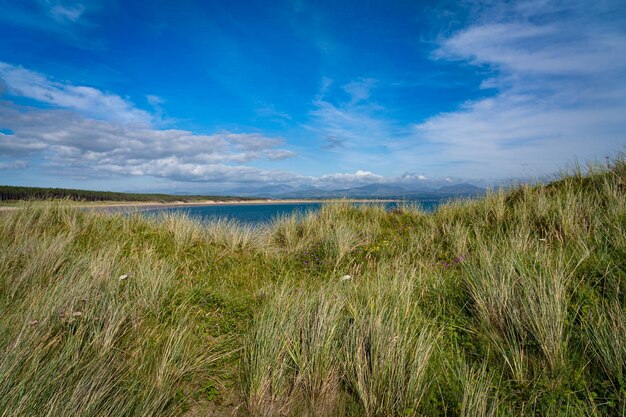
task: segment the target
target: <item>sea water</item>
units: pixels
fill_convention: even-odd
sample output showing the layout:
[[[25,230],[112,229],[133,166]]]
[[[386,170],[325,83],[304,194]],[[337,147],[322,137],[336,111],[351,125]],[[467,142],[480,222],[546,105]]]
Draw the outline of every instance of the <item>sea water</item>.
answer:
[[[158,215],[162,213],[180,213],[202,221],[214,221],[220,219],[234,220],[241,223],[252,224],[257,224],[268,223],[279,217],[295,214],[300,215],[318,211],[324,203],[317,202],[291,203],[254,204],[228,204],[197,206],[173,207],[144,210],[147,215]],[[403,204],[418,205],[425,211],[433,211],[440,203],[436,201],[411,201],[400,203],[396,202],[376,203],[353,203],[356,204],[378,204],[384,206],[387,210],[391,210]]]

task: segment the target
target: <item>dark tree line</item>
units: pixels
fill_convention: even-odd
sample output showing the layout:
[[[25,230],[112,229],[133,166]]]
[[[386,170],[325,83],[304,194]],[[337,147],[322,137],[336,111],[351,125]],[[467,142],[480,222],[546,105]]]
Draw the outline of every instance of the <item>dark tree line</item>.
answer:
[[[194,195],[186,196],[163,194],[123,193],[119,192],[99,191],[53,188],[26,187],[14,186],[0,186],[0,201],[19,200],[39,200],[68,199],[78,201],[128,201],[151,202],[170,202],[183,201],[187,202],[213,200],[228,201],[246,199],[241,197],[221,196],[210,196]]]

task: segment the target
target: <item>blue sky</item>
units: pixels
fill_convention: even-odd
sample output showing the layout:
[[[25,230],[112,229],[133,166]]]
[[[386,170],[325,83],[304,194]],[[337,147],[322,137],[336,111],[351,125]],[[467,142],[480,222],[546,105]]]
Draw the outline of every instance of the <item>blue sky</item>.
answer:
[[[574,161],[593,161],[625,149],[626,135],[626,4],[622,1],[382,1],[327,2],[323,1],[113,1],[0,0],[0,183],[136,191],[167,191],[220,192],[272,184],[337,188],[374,183],[437,185],[463,181],[487,184],[509,179],[550,175]]]

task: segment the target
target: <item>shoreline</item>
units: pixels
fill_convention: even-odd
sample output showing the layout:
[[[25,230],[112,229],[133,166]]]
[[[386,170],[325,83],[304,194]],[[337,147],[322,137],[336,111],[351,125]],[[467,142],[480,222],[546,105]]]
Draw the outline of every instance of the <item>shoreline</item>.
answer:
[[[126,209],[144,210],[189,207],[218,206],[259,205],[301,204],[313,204],[338,202],[357,203],[382,203],[401,202],[404,200],[394,199],[260,199],[258,200],[215,201],[211,200],[194,202],[169,202],[165,203],[155,202],[104,202],[100,205],[99,202],[87,203],[66,204],[64,207],[68,207],[92,210],[101,210],[112,209],[116,211]],[[14,206],[0,206],[0,211],[11,211],[23,208],[18,205]],[[47,202],[43,200],[40,202]]]

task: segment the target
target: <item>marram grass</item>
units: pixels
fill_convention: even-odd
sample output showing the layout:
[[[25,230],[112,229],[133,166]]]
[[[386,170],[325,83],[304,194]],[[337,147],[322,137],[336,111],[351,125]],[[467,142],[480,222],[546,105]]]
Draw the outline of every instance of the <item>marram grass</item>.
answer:
[[[451,202],[430,215],[408,206],[389,212],[378,206],[356,207],[345,202],[330,204],[301,218],[283,216],[268,226],[253,228],[226,221],[204,224],[183,216],[148,217],[83,211],[56,204],[31,203],[0,215],[0,416],[282,416],[626,416],[626,165],[620,157],[608,166],[570,173],[545,186],[520,186],[509,191],[496,191],[479,200]]]

